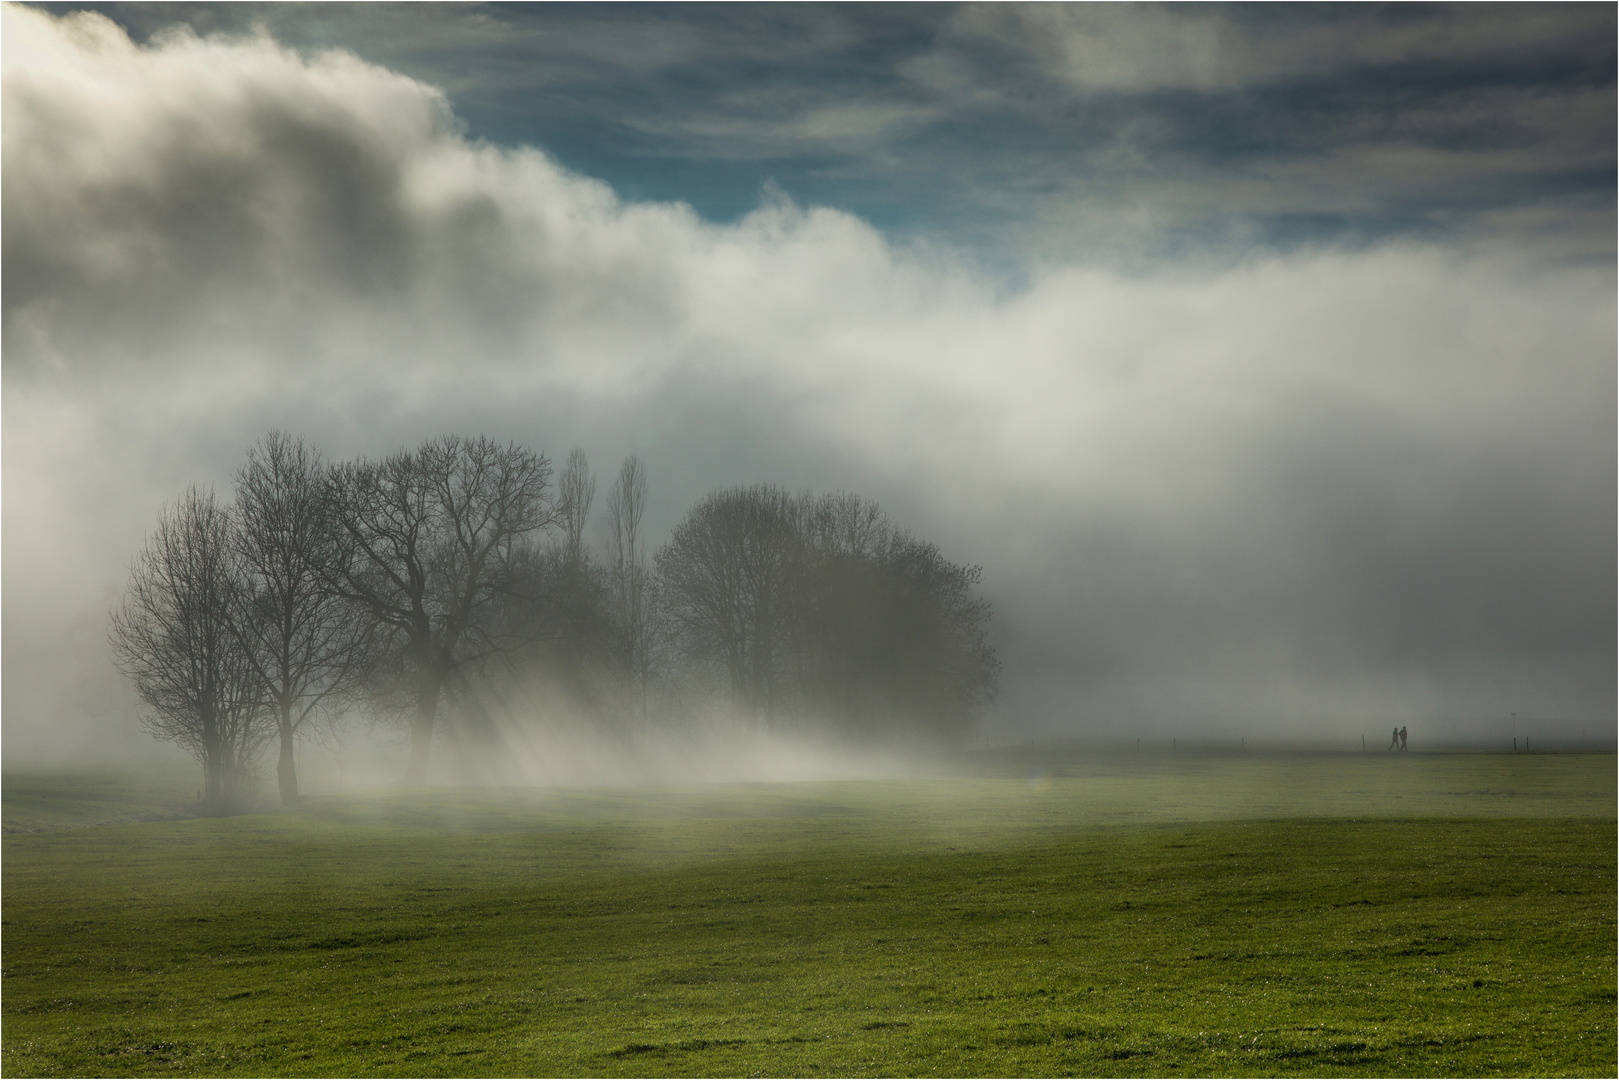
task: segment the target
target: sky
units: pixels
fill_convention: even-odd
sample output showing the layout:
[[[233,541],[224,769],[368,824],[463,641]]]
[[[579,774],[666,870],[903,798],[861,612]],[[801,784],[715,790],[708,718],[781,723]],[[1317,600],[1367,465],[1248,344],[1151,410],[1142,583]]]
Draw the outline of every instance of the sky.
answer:
[[[105,616],[161,507],[195,481],[225,490],[246,448],[273,427],[304,435],[336,458],[384,454],[451,430],[525,442],[557,459],[581,445],[605,483],[630,451],[648,464],[654,543],[708,490],[756,482],[868,496],[955,561],[981,565],[1005,672],[984,733],[997,740],[1110,733],[1381,731],[1387,718],[1533,716],[1613,720],[1615,709],[1615,14],[1612,5],[1067,6],[50,4],[3,10],[3,717],[6,760],[103,744],[121,693],[105,648]]]

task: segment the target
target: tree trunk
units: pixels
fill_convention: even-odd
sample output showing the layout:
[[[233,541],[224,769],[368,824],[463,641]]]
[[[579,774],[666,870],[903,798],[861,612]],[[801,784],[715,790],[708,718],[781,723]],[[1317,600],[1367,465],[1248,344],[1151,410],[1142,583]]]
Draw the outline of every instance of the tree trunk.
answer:
[[[416,715],[411,725],[411,752],[404,779],[405,786],[416,787],[425,785],[436,710],[442,683],[441,675],[430,666],[424,664],[420,676]]]
[[[205,799],[208,813],[219,813],[223,807],[226,785],[224,774],[226,764],[224,748],[218,733],[214,715],[204,706],[200,720],[204,753],[205,785]]]
[[[219,742],[220,750],[220,761],[218,769],[220,786],[217,805],[214,812],[223,815],[235,814],[238,810],[238,794],[240,787],[239,768],[231,744],[222,738]]]
[[[280,735],[280,754],[277,766],[277,775],[282,806],[292,806],[298,804],[299,798],[294,751],[294,734],[290,720],[289,709],[283,707],[279,725]]]
[[[221,768],[216,751],[211,749],[206,752],[207,756],[204,764],[205,778],[203,805],[207,813],[215,813],[222,802],[222,793]]]

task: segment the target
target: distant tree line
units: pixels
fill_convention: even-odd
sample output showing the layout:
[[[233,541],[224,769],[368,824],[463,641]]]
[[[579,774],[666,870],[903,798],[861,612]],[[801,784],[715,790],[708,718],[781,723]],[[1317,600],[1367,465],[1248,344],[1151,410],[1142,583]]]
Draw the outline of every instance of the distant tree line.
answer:
[[[705,727],[743,739],[765,732],[821,730],[855,740],[950,739],[963,734],[995,693],[999,666],[986,636],[991,609],[977,594],[980,570],[949,563],[935,547],[904,532],[875,505],[846,493],[816,498],[766,485],[714,491],[690,510],[661,548],[649,555],[644,526],[649,480],[638,457],[626,459],[606,496],[599,549],[585,540],[597,485],[584,452],[572,451],[558,476],[544,454],[480,437],[443,436],[381,459],[331,463],[299,438],[274,431],[252,448],[235,475],[233,502],[195,486],[167,507],[131,567],[128,587],[109,624],[115,661],[138,691],[146,730],[191,752],[204,767],[208,805],[225,812],[240,804],[261,754],[274,745],[282,803],[298,801],[295,746],[350,712],[405,725],[411,744],[405,782],[424,783],[435,739],[464,759],[499,758],[510,732],[565,714],[627,744],[652,733]]]

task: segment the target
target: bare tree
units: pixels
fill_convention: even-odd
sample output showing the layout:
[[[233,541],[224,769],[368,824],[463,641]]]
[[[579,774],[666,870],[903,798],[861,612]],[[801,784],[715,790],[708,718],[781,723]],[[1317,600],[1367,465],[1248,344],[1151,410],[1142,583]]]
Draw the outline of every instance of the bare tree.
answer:
[[[145,709],[141,725],[154,737],[180,745],[204,766],[207,805],[218,813],[240,808],[255,758],[275,732],[262,691],[262,682],[232,624],[236,601],[247,587],[237,557],[230,514],[210,490],[191,487],[176,504],[166,507],[142,551],[133,560],[126,594],[111,615],[109,637],[117,666],[131,680]]]
[[[561,524],[564,561],[569,567],[577,566],[584,558],[583,536],[596,490],[596,481],[583,448],[575,447],[570,451],[558,480],[557,511]]]
[[[610,558],[615,568],[643,563],[645,558],[645,541],[640,531],[648,494],[648,482],[645,468],[636,455],[632,454],[624,460],[608,499],[606,509]]]
[[[634,708],[644,726],[649,712],[650,685],[654,673],[657,638],[657,625],[654,613],[655,596],[642,528],[648,493],[646,469],[634,453],[625,459],[607,501],[605,517],[608,535],[609,589],[615,629],[617,660],[635,703]]]
[[[233,623],[262,682],[279,732],[278,782],[283,806],[299,800],[294,747],[321,709],[346,687],[365,649],[365,628],[354,606],[328,587],[326,579],[341,547],[324,496],[325,469],[318,453],[299,439],[274,430],[252,449],[236,475],[236,551],[247,578]]]
[[[406,783],[424,783],[437,710],[447,677],[464,665],[514,647],[502,634],[501,602],[520,582],[516,569],[539,533],[559,524],[559,509],[549,490],[550,464],[544,456],[514,444],[502,446],[482,437],[445,436],[376,462],[362,461],[333,469],[329,495],[344,546],[330,579],[339,593],[363,607],[407,680],[414,708]]]

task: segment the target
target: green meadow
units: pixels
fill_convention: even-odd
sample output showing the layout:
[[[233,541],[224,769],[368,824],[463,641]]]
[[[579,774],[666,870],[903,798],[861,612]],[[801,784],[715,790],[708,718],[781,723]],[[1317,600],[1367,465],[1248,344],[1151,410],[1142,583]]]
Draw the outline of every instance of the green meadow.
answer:
[[[963,758],[955,772],[906,779],[667,788],[397,790],[315,798],[296,809],[221,819],[161,820],[185,811],[174,782],[8,773],[4,776],[2,1068],[7,1075],[1613,1075],[1616,1067],[1616,792],[1614,755],[1386,755],[1062,756]]]

